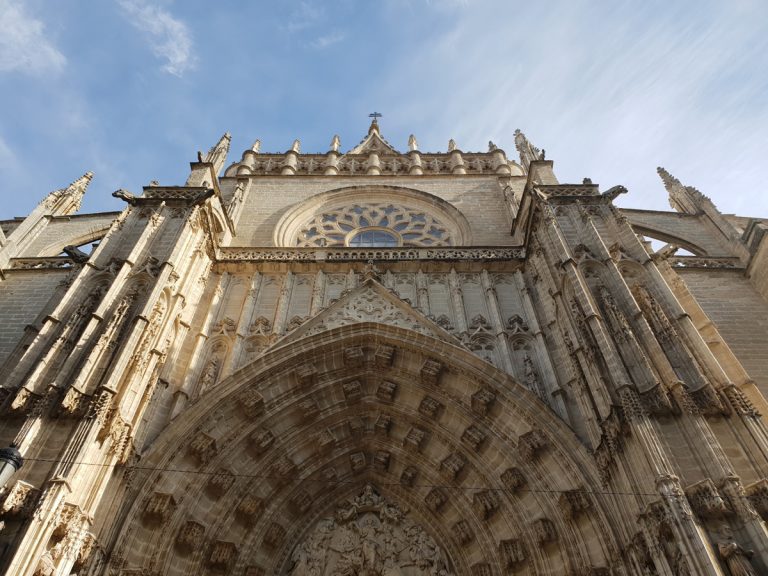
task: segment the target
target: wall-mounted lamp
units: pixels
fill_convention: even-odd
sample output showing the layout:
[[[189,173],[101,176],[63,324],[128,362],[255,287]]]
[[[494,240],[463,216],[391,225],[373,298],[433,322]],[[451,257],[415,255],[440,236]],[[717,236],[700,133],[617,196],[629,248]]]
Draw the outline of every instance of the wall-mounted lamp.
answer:
[[[0,449],[0,489],[3,489],[8,481],[13,475],[18,470],[23,466],[23,458],[16,446],[12,445],[9,447]]]

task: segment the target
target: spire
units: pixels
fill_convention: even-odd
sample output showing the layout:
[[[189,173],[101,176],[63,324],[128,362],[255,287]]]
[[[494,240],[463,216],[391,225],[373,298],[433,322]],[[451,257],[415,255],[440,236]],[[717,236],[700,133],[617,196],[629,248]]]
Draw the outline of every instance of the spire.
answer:
[[[662,167],[657,167],[657,171],[668,193],[670,206],[678,212],[697,214],[702,211],[702,202],[710,200],[707,197],[694,187],[684,185],[675,177]]]
[[[85,192],[93,177],[93,173],[89,171],[82,176],[74,181],[65,188],[59,189],[51,192],[47,196],[40,204],[54,215],[68,215],[77,212],[81,205]]]
[[[210,149],[204,159],[204,162],[213,164],[213,168],[214,174],[218,175],[224,165],[230,147],[231,137],[230,132],[225,132],[215,146]]]
[[[524,134],[518,129],[514,132],[515,138],[515,146],[520,156],[521,164],[526,171],[529,166],[532,161],[544,160],[543,156],[540,150],[531,144],[531,143]]]

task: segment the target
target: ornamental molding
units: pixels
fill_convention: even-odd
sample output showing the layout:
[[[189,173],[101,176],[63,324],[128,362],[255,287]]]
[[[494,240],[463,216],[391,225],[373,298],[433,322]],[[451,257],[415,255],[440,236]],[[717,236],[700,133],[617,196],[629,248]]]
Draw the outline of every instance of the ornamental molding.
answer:
[[[671,256],[667,260],[673,268],[684,268],[727,269],[742,269],[744,268],[739,259],[734,257],[710,257],[688,256]]]
[[[473,247],[469,248],[447,247],[423,248],[409,247],[387,248],[334,248],[330,249],[316,248],[263,248],[223,247],[218,249],[217,258],[218,263],[241,262],[345,262],[358,261],[362,262],[375,261],[514,261],[523,263],[526,253],[524,247]]]
[[[28,257],[26,258],[12,258],[10,261],[10,270],[52,269],[72,269],[76,264],[75,259],[68,257]]]

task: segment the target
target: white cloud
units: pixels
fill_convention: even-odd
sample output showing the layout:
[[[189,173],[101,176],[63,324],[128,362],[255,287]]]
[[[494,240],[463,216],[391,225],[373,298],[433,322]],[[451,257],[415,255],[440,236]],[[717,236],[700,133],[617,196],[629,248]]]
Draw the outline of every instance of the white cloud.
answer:
[[[376,87],[380,101],[391,102],[390,115],[402,116],[404,125],[418,126],[426,147],[442,146],[449,135],[465,150],[482,150],[489,137],[515,157],[512,134],[518,126],[556,162],[556,174],[565,181],[579,181],[587,175],[605,187],[620,183],[628,186],[632,194],[621,199],[621,203],[666,208],[666,196],[654,168],[661,163],[684,182],[701,188],[724,211],[739,210],[735,197],[750,198],[753,211],[768,215],[768,200],[756,192],[765,173],[767,114],[763,105],[768,76],[760,61],[768,46],[764,32],[768,3],[744,3],[740,7],[707,5],[707,10],[694,10],[689,6],[660,11],[652,5],[637,10],[622,2],[611,8],[583,0],[530,8],[523,16],[501,0],[475,2],[447,27],[437,27],[426,40],[409,48],[410,59],[385,75]],[[411,100],[400,97],[404,85],[420,97]],[[425,110],[424,101],[440,102],[440,106]]]
[[[323,49],[340,42],[344,40],[345,36],[343,33],[337,31],[329,34],[325,35],[319,37],[311,43],[311,47],[318,49]]]
[[[193,51],[191,34],[185,23],[175,18],[167,11],[161,7],[154,4],[149,0],[117,0],[127,15],[132,25],[144,33],[150,41],[153,52],[159,58],[166,60],[163,69],[170,74],[181,76],[196,65]]]
[[[17,71],[33,74],[38,74],[62,71],[66,63],[66,58],[51,42],[45,33],[45,26],[43,22],[30,16],[26,13],[23,3],[9,0],[0,0],[0,61],[0,72]]]
[[[324,15],[322,8],[306,1],[300,1],[292,10],[290,16],[290,20],[284,28],[291,33],[306,29],[314,26],[320,22]]]
[[[7,144],[0,135],[0,161],[4,164],[12,163],[16,162],[16,157],[13,151]]]

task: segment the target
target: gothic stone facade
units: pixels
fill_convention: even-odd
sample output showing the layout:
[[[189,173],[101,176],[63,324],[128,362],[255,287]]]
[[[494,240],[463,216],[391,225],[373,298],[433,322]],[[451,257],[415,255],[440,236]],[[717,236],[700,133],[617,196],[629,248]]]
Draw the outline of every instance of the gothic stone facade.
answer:
[[[613,203],[621,185],[601,193],[594,183],[559,184],[550,161],[517,132],[517,162],[493,145],[485,152],[422,153],[413,137],[406,153],[393,149],[374,122],[363,142],[345,153],[336,137],[325,154],[304,154],[297,141],[285,154],[261,153],[258,142],[225,170],[229,135],[196,161],[184,186],[148,185],[140,195],[117,191],[126,207],[118,213],[76,215],[91,174],[47,196],[27,218],[3,222],[0,237],[0,444],[16,444],[27,460],[0,495],[0,571],[17,576],[216,574],[318,576],[686,575],[737,576],[768,573],[768,432],[764,418],[768,388],[768,249],[763,221],[722,215],[707,197],[659,169],[675,212],[618,209]],[[90,256],[76,247],[100,240]],[[669,243],[655,251],[649,237]]]

